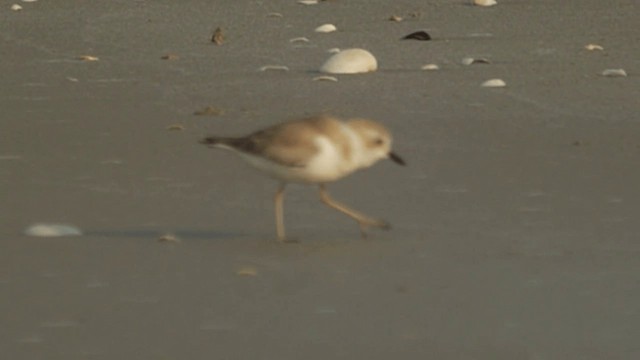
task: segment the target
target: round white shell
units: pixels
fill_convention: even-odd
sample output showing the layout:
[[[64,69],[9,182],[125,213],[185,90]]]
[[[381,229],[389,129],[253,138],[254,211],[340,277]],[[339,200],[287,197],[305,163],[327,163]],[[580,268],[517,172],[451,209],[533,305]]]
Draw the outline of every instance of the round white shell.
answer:
[[[324,73],[341,74],[350,74],[371,72],[377,70],[377,59],[368,51],[363,49],[355,48],[341,51],[333,55],[321,66],[320,71]]]

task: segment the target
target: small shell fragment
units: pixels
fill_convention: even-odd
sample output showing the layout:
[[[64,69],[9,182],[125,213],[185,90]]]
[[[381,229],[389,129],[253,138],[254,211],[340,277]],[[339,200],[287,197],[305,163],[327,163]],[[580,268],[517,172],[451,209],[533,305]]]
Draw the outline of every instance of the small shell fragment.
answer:
[[[438,70],[441,68],[436,64],[426,64],[421,67],[422,70],[429,70],[431,71]]]
[[[603,47],[597,44],[587,44],[586,46],[585,44],[585,49],[592,51],[596,50],[603,51],[604,49]]]
[[[11,5],[10,9],[14,11],[20,11],[24,8],[18,4],[14,4],[12,5]]]
[[[167,128],[166,129],[170,131],[180,131],[185,129],[184,125],[180,124],[174,124],[167,126]]]
[[[477,6],[481,6],[486,7],[497,5],[497,2],[494,0],[473,0],[473,4]]]
[[[314,31],[316,32],[323,33],[328,33],[333,32],[337,30],[336,26],[332,24],[323,24],[315,29]]]
[[[304,5],[314,5],[318,4],[318,0],[299,0],[297,3]]]
[[[249,277],[250,276],[257,276],[258,273],[256,268],[251,266],[245,266],[236,270],[236,275]]]
[[[626,71],[625,70],[620,68],[621,69],[605,69],[602,73],[603,76],[612,77],[626,77],[627,75]]]
[[[98,61],[99,59],[98,57],[90,55],[84,55],[80,56],[76,59],[83,61]]]
[[[326,76],[326,75],[324,76],[318,76],[313,78],[312,80],[315,81],[331,81],[336,82],[339,80],[335,77],[331,76]]]
[[[201,110],[198,110],[193,113],[193,115],[202,116],[217,116],[222,115],[224,114],[224,110],[216,107],[211,106],[207,106]]]
[[[427,41],[432,39],[430,35],[425,31],[417,31],[412,33],[411,33],[403,37],[402,40],[406,40],[408,39],[412,40]]]
[[[505,87],[506,85],[506,83],[501,79],[495,78],[497,79],[491,79],[486,81],[481,84],[482,87]]]
[[[217,45],[222,45],[224,41],[224,35],[222,29],[219,27],[215,29],[211,39],[211,42],[215,43]]]
[[[297,37],[289,40],[290,43],[301,42],[309,42],[310,40],[308,38],[304,37]]]
[[[289,69],[287,66],[279,65],[267,65],[263,66],[258,70],[263,72],[266,71],[276,70],[279,71],[289,71]]]
[[[390,21],[395,22],[399,22],[403,21],[403,18],[400,16],[396,15],[392,15],[387,19]]]
[[[488,59],[484,58],[479,58],[465,57],[467,58],[463,58],[461,62],[463,65],[482,64],[490,64],[490,62]]]
[[[267,13],[267,17],[277,17],[281,18],[284,16],[280,13],[276,12],[272,12],[268,14]]]
[[[160,57],[162,58],[160,59],[165,60],[175,60],[179,59],[179,56],[175,54],[166,54]]]
[[[24,233],[27,235],[37,237],[54,237],[73,236],[77,236],[82,235],[82,231],[78,228],[74,226],[66,224],[51,224],[41,223],[39,224],[34,224],[25,229]]]
[[[168,233],[160,236],[157,240],[158,242],[165,243],[179,243],[180,241],[180,239],[173,234],[169,233]]]
[[[320,71],[324,73],[341,74],[350,74],[371,72],[377,70],[377,59],[368,51],[363,49],[355,48],[341,51],[333,55],[321,66]]]

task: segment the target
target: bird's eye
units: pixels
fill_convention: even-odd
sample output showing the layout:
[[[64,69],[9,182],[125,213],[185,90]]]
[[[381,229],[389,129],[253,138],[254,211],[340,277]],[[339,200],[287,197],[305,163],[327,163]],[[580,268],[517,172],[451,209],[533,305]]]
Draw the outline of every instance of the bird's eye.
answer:
[[[377,145],[382,145],[384,142],[384,140],[380,138],[376,138],[374,141],[374,144]]]

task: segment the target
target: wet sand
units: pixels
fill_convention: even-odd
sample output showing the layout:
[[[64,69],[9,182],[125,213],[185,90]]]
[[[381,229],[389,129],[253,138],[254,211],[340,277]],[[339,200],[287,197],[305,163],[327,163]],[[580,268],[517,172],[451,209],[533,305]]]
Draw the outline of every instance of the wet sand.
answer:
[[[10,359],[385,359],[392,358],[471,359],[638,359],[640,319],[640,226],[637,220],[640,177],[639,70],[637,39],[638,6],[626,1],[501,1],[493,8],[470,7],[463,1],[327,1],[311,7],[291,1],[143,1],[65,2],[40,0],[15,13],[3,2],[0,14],[0,110],[0,349]],[[196,140],[205,134],[238,135],[290,118],[319,112],[373,118],[386,124],[395,134],[396,149],[410,165],[404,169],[388,161],[329,186],[332,195],[364,212],[392,222],[391,232],[375,231],[364,241],[352,221],[320,204],[314,188],[291,187],[285,198],[286,229],[301,242],[282,246],[275,241],[272,197],[277,184],[248,167],[231,154],[202,147]],[[369,75],[338,76],[339,82],[311,81],[332,48],[364,47],[377,57],[380,70]],[[36,238],[22,234],[27,225],[41,222],[70,223],[84,230],[80,237]],[[433,41],[399,41],[402,36],[423,28]],[[479,85],[490,78],[503,78],[508,87],[487,90]],[[610,78],[599,75],[607,68],[624,68],[629,77]],[[226,41],[219,47],[209,41],[215,27],[222,27]],[[459,62],[469,56],[488,58],[492,63],[464,66]],[[325,22],[337,25],[336,33],[318,34],[312,30]],[[215,117],[192,115],[209,105],[224,111]],[[290,71],[258,71],[264,65],[285,65]],[[180,242],[157,242],[162,234],[174,234]],[[419,70],[426,63],[438,63],[439,71]],[[585,51],[588,43],[603,45],[604,51]],[[99,57],[98,62],[76,60],[83,54]],[[309,43],[289,43],[289,38],[308,37]],[[394,14],[405,18],[401,23],[386,20]],[[176,60],[161,60],[165,54],[176,54]],[[177,124],[184,130],[166,130]]]

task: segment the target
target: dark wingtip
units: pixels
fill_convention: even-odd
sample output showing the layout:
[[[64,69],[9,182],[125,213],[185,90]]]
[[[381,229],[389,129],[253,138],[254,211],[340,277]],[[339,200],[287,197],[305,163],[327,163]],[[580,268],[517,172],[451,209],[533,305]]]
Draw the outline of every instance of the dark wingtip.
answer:
[[[406,164],[405,162],[400,156],[393,152],[390,152],[389,154],[389,158],[396,163],[400,165],[405,166]]]
[[[198,142],[201,144],[208,145],[212,145],[217,143],[217,142],[216,138],[212,137],[207,137],[200,139]]]

